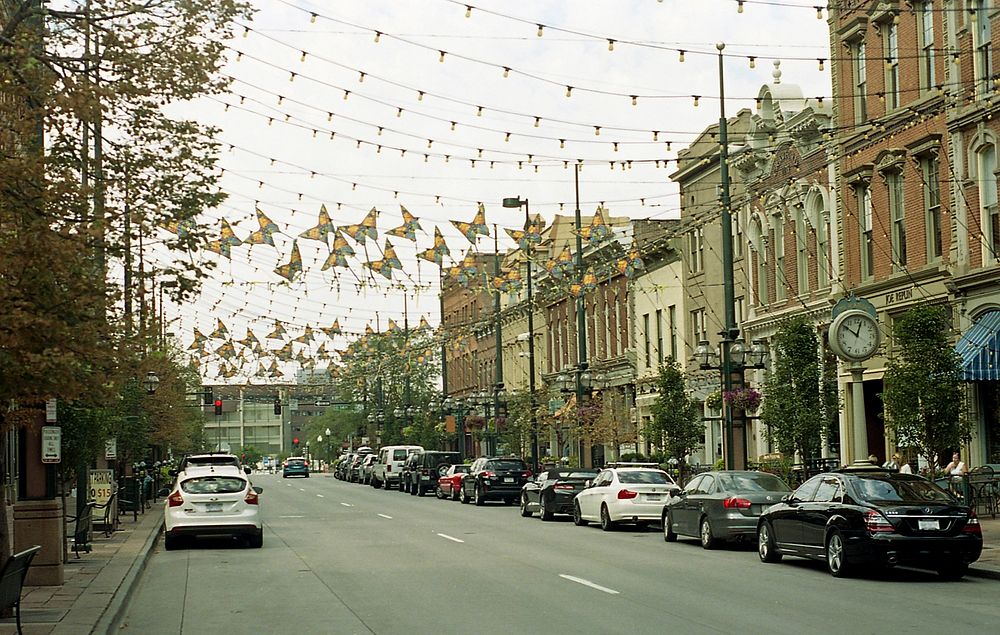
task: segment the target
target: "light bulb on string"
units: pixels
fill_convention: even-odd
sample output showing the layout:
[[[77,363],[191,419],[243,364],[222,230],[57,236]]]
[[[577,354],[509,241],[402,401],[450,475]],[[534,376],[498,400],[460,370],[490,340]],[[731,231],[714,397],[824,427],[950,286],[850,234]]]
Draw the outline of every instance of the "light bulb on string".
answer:
[[[350,91],[345,90],[343,96],[343,100],[348,100],[348,97],[350,93]]]
[[[362,71],[360,71],[359,74],[359,83],[363,83],[364,79],[365,79],[366,73]]]
[[[636,106],[637,104],[637,95],[631,95],[631,104],[632,106]]]
[[[450,127],[451,131],[454,131],[456,128],[456,122],[451,120],[450,125],[451,123]]]
[[[595,134],[595,136],[599,136],[600,135],[601,127],[599,126],[594,126]]]
[[[483,113],[483,107],[481,106],[477,106],[477,117],[482,117]]]
[[[817,19],[822,20],[823,18],[823,10],[822,6],[815,6]]]
[[[503,67],[503,77],[508,79],[511,68],[507,67]]]
[[[401,117],[403,113],[403,109],[401,107],[397,109],[397,113],[396,114],[397,118],[399,118]]]
[[[754,56],[750,56],[749,59],[749,68],[752,69],[756,68],[756,59]]]
[[[374,40],[375,43],[378,43],[380,40],[381,32],[377,31],[375,31]]]
[[[685,50],[682,49],[678,51],[679,55],[679,57],[678,61],[682,64],[685,60]]]
[[[817,58],[818,64],[818,70],[820,71],[824,71],[825,66],[825,62],[824,58]]]
[[[563,149],[565,146],[565,139],[559,139],[560,149]]]
[[[567,85],[566,90],[566,98],[571,97],[572,87]]]
[[[698,107],[699,106],[699,102],[700,96],[696,95],[693,95],[693,103],[694,107]]]
[[[544,28],[542,24],[537,24],[537,37],[542,37],[543,35],[543,28]]]
[[[539,127],[541,119],[540,117],[536,116],[534,119],[534,127],[537,128]]]
[[[741,14],[744,12],[744,4],[743,0],[738,0],[737,2],[738,6],[737,8],[737,12]]]
[[[317,19],[317,14],[315,13],[311,13],[310,16],[310,23],[315,23]]]
[[[425,91],[418,91],[418,101],[422,101],[425,93],[423,92]]]
[[[610,38],[606,41],[608,41],[608,50],[609,52],[614,51],[614,46],[615,40]]]
[[[470,5],[466,5],[466,9],[465,16],[467,18],[471,18],[472,12],[472,6]]]
[[[446,53],[446,52],[442,50],[438,52],[440,53],[439,59],[439,62],[442,63],[444,62]]]
[[[301,53],[300,62],[305,62],[307,54],[306,51],[302,51]]]

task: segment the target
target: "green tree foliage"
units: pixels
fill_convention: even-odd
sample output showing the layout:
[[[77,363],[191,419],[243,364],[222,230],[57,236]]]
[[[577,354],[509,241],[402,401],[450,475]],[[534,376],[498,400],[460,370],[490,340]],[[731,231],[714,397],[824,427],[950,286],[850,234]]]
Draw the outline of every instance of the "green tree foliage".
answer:
[[[782,324],[771,341],[774,352],[774,367],[767,379],[761,417],[768,439],[787,455],[797,452],[804,458],[818,456],[822,437],[827,427],[824,411],[824,402],[821,398],[821,368],[818,340],[813,326],[803,318],[796,317]]]
[[[252,445],[242,446],[238,452],[238,454],[241,458],[242,464],[247,466],[254,467],[263,461],[263,454],[259,449]]]
[[[884,379],[883,398],[886,428],[900,447],[912,447],[921,455],[935,462],[940,454],[957,449],[971,438],[971,422],[967,416],[961,383],[960,359],[948,339],[951,327],[948,310],[940,306],[919,305],[907,311],[893,326],[894,344],[899,353],[888,361]]]
[[[698,403],[686,393],[684,375],[675,359],[669,357],[659,368],[656,384],[658,395],[651,408],[652,418],[644,426],[644,435],[658,447],[663,449],[668,456],[683,461],[686,456],[700,447],[704,437],[704,424]]]

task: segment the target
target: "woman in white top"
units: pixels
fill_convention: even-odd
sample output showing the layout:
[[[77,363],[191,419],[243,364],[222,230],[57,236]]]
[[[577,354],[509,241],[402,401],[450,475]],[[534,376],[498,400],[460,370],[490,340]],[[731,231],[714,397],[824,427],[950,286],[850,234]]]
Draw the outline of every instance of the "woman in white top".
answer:
[[[963,475],[968,473],[968,470],[965,464],[960,458],[960,453],[956,451],[953,455],[952,460],[946,467],[945,470],[949,475]]]

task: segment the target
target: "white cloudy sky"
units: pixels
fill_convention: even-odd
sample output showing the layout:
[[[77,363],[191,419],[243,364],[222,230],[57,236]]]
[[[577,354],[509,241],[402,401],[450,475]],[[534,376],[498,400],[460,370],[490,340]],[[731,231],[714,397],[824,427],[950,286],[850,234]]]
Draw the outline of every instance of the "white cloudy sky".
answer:
[[[448,221],[471,221],[479,201],[486,205],[488,224],[519,227],[523,214],[499,206],[503,196],[521,196],[547,218],[574,210],[573,171],[562,164],[584,159],[579,197],[584,215],[603,202],[613,216],[676,218],[679,204],[669,176],[676,164],[657,168],[652,161],[671,159],[719,115],[716,42],[726,42],[726,112],[751,107],[761,85],[771,81],[772,60],[781,59],[782,82],[800,84],[806,96],[829,96],[829,63],[821,73],[816,58],[829,58],[826,21],[816,19],[815,0],[745,0],[740,14],[737,0],[595,0],[523,2],[431,0],[253,0],[257,13],[246,34],[234,38],[225,72],[235,78],[231,93],[187,106],[183,113],[222,128],[225,205],[205,212],[202,221],[216,226],[225,217],[243,239],[256,228],[255,205],[279,225],[274,246],[234,247],[232,261],[224,259],[197,302],[167,309],[171,329],[186,346],[194,326],[208,334],[220,317],[238,339],[251,327],[262,340],[278,318],[294,337],[303,326],[328,327],[337,318],[345,331],[360,332],[379,315],[401,321],[403,293],[409,293],[411,325],[422,315],[437,324],[436,266],[416,259],[412,242],[392,238],[404,268],[390,284],[361,267],[319,271],[328,251],[320,242],[298,239],[306,274],[288,286],[272,270],[288,260],[293,239],[316,223],[320,204],[325,204],[337,226],[360,222],[371,207],[379,209],[379,241],[367,244],[370,259],[379,259],[386,230],[401,225],[400,203],[421,220],[417,249],[431,246],[434,225],[442,229],[456,258],[469,244]],[[633,161],[631,169],[609,168],[611,162]],[[493,239],[480,238],[479,249],[492,250]]]

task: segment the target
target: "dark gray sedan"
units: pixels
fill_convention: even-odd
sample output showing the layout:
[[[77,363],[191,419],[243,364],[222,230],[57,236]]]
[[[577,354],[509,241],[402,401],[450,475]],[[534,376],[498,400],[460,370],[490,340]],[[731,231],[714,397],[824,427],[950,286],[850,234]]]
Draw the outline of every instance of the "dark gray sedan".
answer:
[[[691,480],[683,490],[672,496],[664,506],[662,514],[662,524],[665,540],[671,542],[677,539],[678,534],[699,538],[703,548],[711,549],[721,541],[749,538],[756,535],[757,519],[764,510],[777,503],[792,490],[779,478],[769,473],[748,471],[712,471],[698,475]]]

